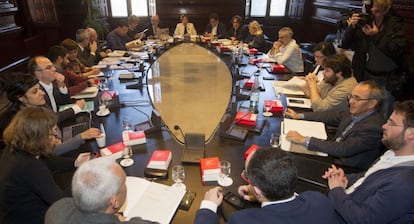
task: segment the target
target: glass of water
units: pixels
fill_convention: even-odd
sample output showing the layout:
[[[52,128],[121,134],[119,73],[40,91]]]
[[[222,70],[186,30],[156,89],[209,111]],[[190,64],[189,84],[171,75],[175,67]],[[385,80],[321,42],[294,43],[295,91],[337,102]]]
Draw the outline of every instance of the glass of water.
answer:
[[[270,139],[270,144],[272,148],[276,148],[280,147],[280,134],[278,133],[272,133]]]
[[[172,186],[177,188],[185,190],[186,188],[185,184],[183,184],[183,183],[185,179],[185,170],[183,166],[181,165],[175,165],[172,169],[172,179],[174,182],[174,184]]]
[[[133,154],[131,146],[129,146],[123,150],[122,155],[123,159],[120,162],[121,165],[125,167],[128,167],[134,164],[134,160],[131,158]]]
[[[232,185],[233,181],[231,177],[229,177],[229,176],[231,172],[231,164],[230,162],[225,160],[221,160],[220,163],[220,174],[219,179],[218,181],[219,185],[226,187]]]

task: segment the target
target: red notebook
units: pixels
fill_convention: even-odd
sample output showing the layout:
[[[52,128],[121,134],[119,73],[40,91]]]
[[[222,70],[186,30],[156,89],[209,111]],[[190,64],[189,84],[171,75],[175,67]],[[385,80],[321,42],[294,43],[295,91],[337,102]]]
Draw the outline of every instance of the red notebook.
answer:
[[[122,136],[124,144],[128,146],[133,145],[142,144],[146,143],[146,139],[145,132],[143,131],[123,131],[122,134]]]
[[[287,70],[285,66],[284,65],[274,64],[272,67],[272,71],[275,72],[286,72]]]
[[[240,112],[237,112],[235,119],[236,124],[243,125],[252,126],[256,126],[257,114],[255,114],[248,112],[244,112],[238,111]]]
[[[283,112],[283,105],[281,101],[279,100],[264,100],[264,105],[266,105],[270,104],[271,106],[270,112],[274,113]]]
[[[217,157],[208,157],[210,158],[206,158],[200,159],[200,166],[202,178],[203,182],[210,181],[217,181],[220,173],[220,165],[219,158]]]
[[[123,142],[119,142],[119,143],[114,144],[101,149],[100,148],[100,152],[101,156],[112,156],[116,159],[121,157],[122,155],[123,150],[127,148],[127,147]]]
[[[254,84],[254,78],[250,78],[252,79],[244,79],[244,87],[247,88],[252,88]]]
[[[261,147],[255,144],[252,144],[246,151],[244,154],[244,159],[245,159],[251,154],[257,150],[257,149]]]
[[[167,170],[172,158],[172,152],[169,150],[154,150],[152,154],[147,166],[147,168],[166,170]]]

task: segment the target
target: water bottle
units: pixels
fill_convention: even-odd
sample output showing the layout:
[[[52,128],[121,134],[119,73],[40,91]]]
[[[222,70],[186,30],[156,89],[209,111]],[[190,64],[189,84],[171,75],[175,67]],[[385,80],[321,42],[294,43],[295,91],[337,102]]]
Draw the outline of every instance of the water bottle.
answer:
[[[251,90],[250,97],[250,107],[252,108],[256,108],[258,105],[259,100],[260,90],[259,91],[260,85],[259,76],[255,76],[254,83]]]

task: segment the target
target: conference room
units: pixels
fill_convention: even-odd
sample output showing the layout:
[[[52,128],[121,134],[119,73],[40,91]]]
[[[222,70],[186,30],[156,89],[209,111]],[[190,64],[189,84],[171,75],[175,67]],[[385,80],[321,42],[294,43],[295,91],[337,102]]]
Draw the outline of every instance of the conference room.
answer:
[[[371,84],[372,79],[356,75],[355,59],[361,52],[347,45],[347,21],[353,14],[363,10],[375,18],[373,6],[359,1],[304,1],[300,2],[285,0],[215,1],[189,1],[114,0],[110,1],[73,1],[69,2],[47,1],[37,4],[14,1],[0,1],[9,11],[0,11],[0,17],[8,19],[8,27],[1,38],[9,44],[1,46],[3,53],[0,66],[1,92],[1,128],[4,133],[8,124],[17,122],[26,109],[32,107],[27,97],[33,87],[40,90],[48,108],[57,114],[57,133],[51,133],[65,143],[81,136],[77,146],[50,156],[41,159],[50,169],[55,182],[65,194],[75,198],[74,211],[79,209],[74,191],[76,170],[96,158],[113,158],[126,174],[126,203],[113,207],[113,213],[128,219],[136,217],[161,223],[198,223],[198,213],[207,199],[206,193],[219,186],[223,201],[217,209],[219,223],[226,223],[234,212],[263,207],[263,201],[250,202],[241,196],[239,186],[253,184],[249,182],[246,158],[255,156],[254,151],[262,147],[282,152],[293,161],[297,173],[292,191],[300,196],[304,192],[315,191],[326,197],[331,189],[326,173],[334,164],[348,174],[365,172],[388,148],[381,143],[382,129],[393,109],[392,105],[379,107],[380,101],[390,96],[393,101],[410,101],[413,97],[409,76],[399,88],[386,90],[384,97],[374,94],[385,88],[385,84]],[[83,90],[68,97],[67,101],[51,100],[44,77],[48,72],[54,77],[52,82],[58,91],[82,86]],[[407,52],[399,59],[409,61],[413,51],[412,32],[401,33]],[[18,78],[23,73],[30,73],[32,83],[17,86],[25,88],[22,94],[12,99]],[[331,99],[341,100],[341,109],[314,109],[325,99],[336,106]],[[47,213],[45,223],[51,223],[62,215],[52,209]],[[327,42],[339,57],[330,56],[317,44]],[[397,2],[392,5],[401,17],[410,17],[402,7],[405,3]],[[24,223],[23,219],[6,219],[9,209],[0,208],[4,222]],[[10,145],[8,138],[1,138],[3,163]],[[62,56],[51,57],[51,46],[62,46]],[[342,124],[349,115],[364,115],[359,121]],[[74,84],[68,81],[77,76],[82,76],[84,84]],[[338,86],[347,80],[351,83],[341,94]],[[84,66],[85,56],[93,62],[92,67]],[[74,111],[68,119],[62,115],[64,110]],[[78,58],[71,59],[72,45],[76,50]],[[374,131],[376,136],[362,136],[362,132]],[[405,69],[413,66],[409,62],[397,65]],[[328,120],[331,114],[339,114],[335,122]],[[6,182],[9,174],[3,169],[2,179]],[[51,203],[40,209],[43,217]],[[347,139],[362,138],[361,145]],[[183,26],[182,35],[175,35],[179,26]],[[311,117],[312,111],[321,114],[321,118]],[[365,113],[372,121],[364,124]],[[349,219],[341,214],[341,221],[347,223]],[[330,87],[321,91],[321,83]],[[345,75],[348,70],[354,70],[353,75]],[[411,27],[409,20],[402,26]],[[112,41],[122,41],[116,44],[108,44]],[[209,163],[214,163],[211,168],[205,166]],[[310,92],[304,89],[307,84]]]

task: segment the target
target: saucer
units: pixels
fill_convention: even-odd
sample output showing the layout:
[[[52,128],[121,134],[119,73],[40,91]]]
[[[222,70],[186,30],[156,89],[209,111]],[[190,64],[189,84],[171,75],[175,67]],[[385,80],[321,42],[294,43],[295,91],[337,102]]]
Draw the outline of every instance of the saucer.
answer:
[[[102,111],[102,110],[97,111],[96,114],[98,116],[106,116],[110,114],[110,113],[109,109],[105,109],[105,110]]]

